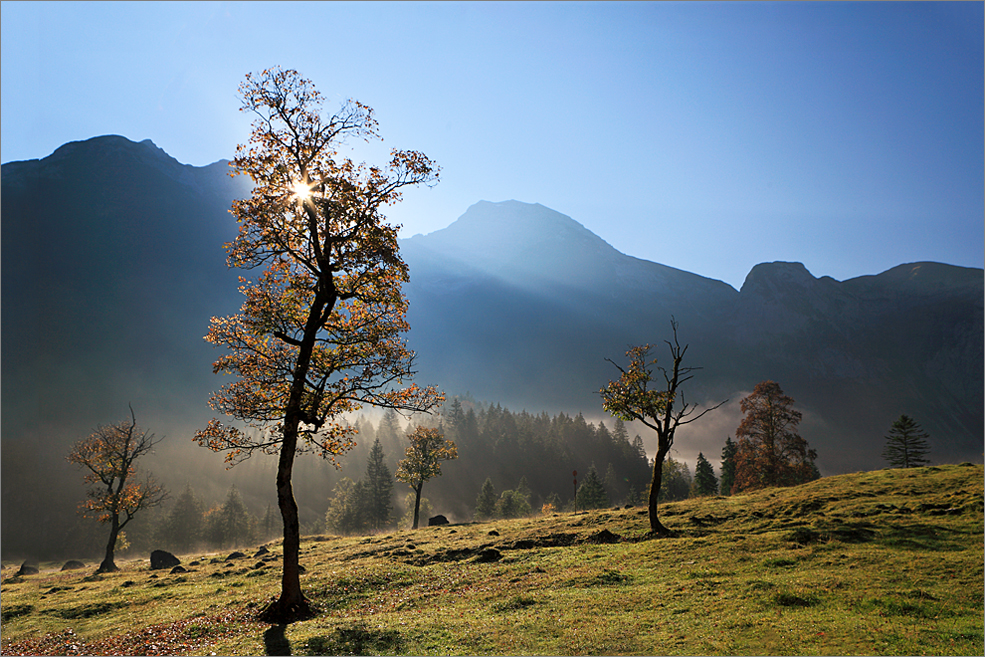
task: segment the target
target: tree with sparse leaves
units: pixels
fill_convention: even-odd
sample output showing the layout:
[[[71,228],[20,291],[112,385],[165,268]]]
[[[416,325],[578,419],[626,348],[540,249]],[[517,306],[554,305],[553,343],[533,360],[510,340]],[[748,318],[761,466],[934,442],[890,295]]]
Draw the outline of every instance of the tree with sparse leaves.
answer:
[[[407,411],[428,411],[444,399],[435,388],[403,385],[412,377],[414,356],[402,336],[409,328],[406,320],[407,302],[401,287],[408,279],[408,268],[398,253],[398,227],[387,222],[381,211],[400,199],[402,188],[437,182],[437,167],[420,152],[394,150],[386,167],[358,165],[338,151],[345,140],[379,138],[372,109],[354,100],[346,101],[334,115],[322,116],[322,95],[296,71],[276,68],[247,76],[240,89],[244,110],[255,117],[249,145],[239,145],[233,167],[254,181],[251,197],[234,202],[232,210],[239,224],[239,235],[226,247],[229,266],[262,270],[253,280],[240,279],[245,300],[239,314],[213,318],[206,340],[227,352],[214,363],[214,372],[237,377],[209,399],[212,408],[248,426],[250,431],[214,419],[195,436],[200,445],[226,453],[231,465],[258,451],[278,455],[277,497],[284,528],[283,568],[280,597],[260,613],[260,620],[283,624],[310,617],[311,610],[301,590],[299,564],[300,524],[291,480],[296,454],[310,451],[333,460],[352,446],[353,429],[342,417],[366,404]]]
[[[419,426],[407,437],[411,444],[405,449],[405,458],[399,462],[396,474],[397,479],[410,485],[415,494],[415,502],[412,529],[418,529],[421,492],[425,481],[441,475],[441,461],[457,459],[457,447],[453,441],[445,440],[441,432],[437,429]]]
[[[75,443],[67,457],[68,461],[87,470],[83,481],[90,486],[87,500],[80,505],[80,511],[87,517],[92,517],[111,526],[104,558],[96,572],[102,573],[118,571],[114,557],[118,539],[123,529],[140,510],[160,505],[167,497],[167,491],[148,474],[141,482],[136,480],[137,460],[151,452],[160,439],[138,428],[134,412],[130,407],[131,418],[111,425],[98,427],[90,436]]]
[[[902,415],[892,424],[889,434],[885,437],[886,443],[882,455],[894,468],[906,468],[923,466],[931,463],[926,457],[930,450],[928,442],[929,434],[923,431],[916,421],[906,415]]]
[[[657,514],[657,506],[660,492],[664,461],[673,444],[676,430],[679,426],[693,422],[725,403],[724,401],[692,417],[697,407],[685,401],[681,386],[692,377],[692,372],[699,368],[682,366],[688,345],[680,346],[677,334],[678,323],[672,319],[673,341],[667,341],[671,354],[671,369],[657,368],[662,374],[664,381],[663,389],[651,388],[651,384],[657,380],[653,368],[657,361],[649,356],[651,346],[647,344],[630,349],[626,354],[631,361],[625,369],[607,358],[621,373],[619,381],[612,381],[600,391],[603,401],[603,408],[612,415],[626,421],[638,420],[657,432],[657,450],[653,461],[651,481],[648,500],[648,513],[651,532],[665,537],[671,533],[660,521]]]
[[[797,432],[797,426],[803,414],[793,408],[794,400],[785,394],[777,383],[769,380],[757,384],[752,393],[741,401],[740,408],[745,415],[735,433],[738,440],[735,461],[735,479],[732,492],[776,486],[789,486],[807,482],[815,478],[816,468],[814,464],[817,454]]]

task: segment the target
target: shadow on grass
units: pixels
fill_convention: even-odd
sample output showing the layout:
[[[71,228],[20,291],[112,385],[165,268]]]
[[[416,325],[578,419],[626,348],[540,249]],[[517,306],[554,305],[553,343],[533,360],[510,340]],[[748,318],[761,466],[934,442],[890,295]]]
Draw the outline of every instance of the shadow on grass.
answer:
[[[266,655],[271,656],[288,656],[292,655],[290,643],[285,635],[286,625],[274,625],[265,631],[263,637]]]
[[[357,626],[352,628],[337,628],[334,634],[329,636],[314,637],[309,640],[307,646],[308,654],[317,655],[368,655],[401,653],[404,642],[399,632],[392,630],[380,630]]]

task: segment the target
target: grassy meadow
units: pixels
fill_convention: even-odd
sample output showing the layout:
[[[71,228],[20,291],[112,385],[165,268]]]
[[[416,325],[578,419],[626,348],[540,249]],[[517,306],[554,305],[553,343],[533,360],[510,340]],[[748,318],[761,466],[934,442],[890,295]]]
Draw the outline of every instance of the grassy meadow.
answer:
[[[456,525],[357,537],[309,536],[302,541],[303,587],[319,611],[317,618],[285,627],[255,623],[252,616],[279,591],[279,542],[267,543],[270,554],[226,560],[227,553],[182,555],[185,574],[150,570],[147,559],[126,562],[119,573],[93,576],[96,565],[77,571],[57,572],[61,564],[42,564],[41,574],[16,577],[17,565],[5,563],[1,587],[2,654],[277,654],[281,655],[382,654],[983,654],[983,466],[966,464],[903,470],[884,470],[824,478],[802,486],[723,497],[709,497],[661,505],[661,518],[677,537],[650,539],[645,508],[632,508],[556,514],[525,519]]]

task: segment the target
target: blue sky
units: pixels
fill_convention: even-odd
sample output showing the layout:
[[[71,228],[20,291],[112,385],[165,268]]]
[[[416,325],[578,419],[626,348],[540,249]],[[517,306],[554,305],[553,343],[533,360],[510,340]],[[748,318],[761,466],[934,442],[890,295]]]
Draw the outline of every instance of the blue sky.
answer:
[[[1,161],[44,158],[63,143],[111,133],[152,141],[183,163],[202,165],[233,156],[236,144],[248,139],[248,117],[238,111],[237,88],[245,73],[276,65],[299,69],[333,102],[351,96],[375,108],[385,141],[357,154],[378,162],[391,147],[420,149],[442,165],[442,182],[433,189],[412,190],[390,214],[408,236],[444,228],[479,199],[535,201],[569,215],[625,253],[739,285],[759,261],[802,261],[813,274],[842,280],[922,259],[982,268],[985,245],[983,3],[262,3],[49,3],[0,3]]]

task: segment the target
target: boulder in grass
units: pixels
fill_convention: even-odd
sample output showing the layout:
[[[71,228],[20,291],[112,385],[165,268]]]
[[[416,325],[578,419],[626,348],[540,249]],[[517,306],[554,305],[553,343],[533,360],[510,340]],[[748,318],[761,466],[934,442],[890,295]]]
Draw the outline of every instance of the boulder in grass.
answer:
[[[450,524],[449,523],[448,519],[443,515],[440,514],[430,518],[428,522],[428,526],[438,526]]]
[[[253,556],[254,558],[258,558],[264,555],[266,555],[270,552],[266,546],[261,546],[256,552]]]
[[[76,560],[69,560],[61,567],[61,571],[71,570],[84,568],[85,564],[83,562]]]
[[[230,561],[232,560],[246,557],[245,553],[238,551],[234,551],[227,556],[225,560]]]
[[[180,560],[174,555],[169,552],[162,550],[154,550],[150,556],[150,562],[152,570],[171,568],[180,564]]]
[[[190,572],[182,566],[180,565],[176,565],[171,569],[170,573],[173,574],[185,573]]]
[[[24,562],[21,566],[16,575],[17,576],[21,576],[37,574],[40,572],[38,566],[27,562]]]

